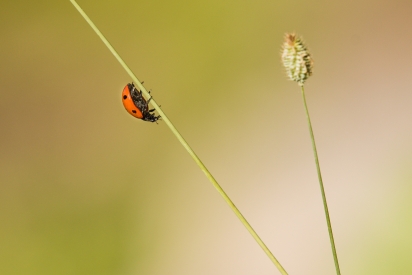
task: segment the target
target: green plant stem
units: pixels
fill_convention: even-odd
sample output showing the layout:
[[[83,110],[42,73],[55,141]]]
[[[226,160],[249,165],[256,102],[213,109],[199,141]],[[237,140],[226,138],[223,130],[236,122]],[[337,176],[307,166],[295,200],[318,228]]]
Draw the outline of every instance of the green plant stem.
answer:
[[[205,166],[189,145],[180,134],[155,101],[153,98],[150,102],[152,105],[161,116],[163,120],[187,151],[207,177],[231,208],[242,223],[271,260],[283,275],[287,275],[287,273],[265,244],[251,226],[234,204]],[[146,97],[146,98],[151,97],[145,88],[107,40],[81,8],[74,0],[69,0],[84,18],[119,62]]]
[[[334,240],[332,229],[326,198],[323,182],[318,157],[313,131],[309,114],[308,110],[303,86],[301,86],[302,96],[306,113],[307,120],[312,143],[312,146],[314,154],[315,161],[317,169],[317,173],[321,191],[324,209],[325,214],[327,223],[331,246],[335,264],[336,272],[339,275],[341,274],[340,271]]]

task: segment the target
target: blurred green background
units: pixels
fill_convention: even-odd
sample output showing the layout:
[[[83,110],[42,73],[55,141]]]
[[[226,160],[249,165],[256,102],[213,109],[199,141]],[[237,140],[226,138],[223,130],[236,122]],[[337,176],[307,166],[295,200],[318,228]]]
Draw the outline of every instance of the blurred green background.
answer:
[[[335,273],[304,111],[298,85],[287,80],[280,62],[280,49],[284,33],[294,31],[303,36],[315,61],[314,75],[307,82],[306,89],[331,216],[342,274],[412,274],[412,110],[412,46],[412,5],[411,1],[205,1],[102,1],[78,0],[81,6],[154,96],[165,112],[290,274],[327,275]],[[0,64],[0,274],[117,274],[279,274],[275,268],[165,125],[144,122],[133,118],[123,109],[120,94],[130,78],[69,1],[16,1],[0,1],[0,29],[1,41]]]

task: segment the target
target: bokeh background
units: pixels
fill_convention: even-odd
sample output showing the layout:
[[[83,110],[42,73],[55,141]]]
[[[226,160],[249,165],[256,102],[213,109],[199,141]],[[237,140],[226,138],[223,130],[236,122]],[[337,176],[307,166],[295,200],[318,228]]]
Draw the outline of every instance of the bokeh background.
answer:
[[[284,33],[294,31],[303,36],[315,61],[314,74],[305,85],[327,194],[342,274],[412,274],[412,66],[412,2],[408,0],[382,1],[223,1],[219,0],[201,1],[102,1],[78,0],[81,6],[153,94],[155,99],[290,274],[334,275],[334,267],[301,96],[298,85],[286,79],[280,60],[280,48]],[[0,1],[0,274],[97,274],[101,275],[168,274],[279,274],[276,269],[165,125],[145,122],[132,118],[123,108],[120,96],[122,89],[131,79],[69,1],[16,1]]]

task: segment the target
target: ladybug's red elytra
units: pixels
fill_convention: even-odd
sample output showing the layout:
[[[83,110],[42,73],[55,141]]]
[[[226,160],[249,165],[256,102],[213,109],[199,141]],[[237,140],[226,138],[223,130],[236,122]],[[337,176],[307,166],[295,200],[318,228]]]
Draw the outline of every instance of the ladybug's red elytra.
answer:
[[[150,102],[151,98],[147,101],[143,96],[141,91],[136,88],[133,83],[128,83],[124,88],[122,94],[122,101],[124,106],[128,113],[137,118],[141,119],[145,121],[156,122],[161,116],[156,116],[151,113],[155,111],[155,109],[149,110],[148,103]]]

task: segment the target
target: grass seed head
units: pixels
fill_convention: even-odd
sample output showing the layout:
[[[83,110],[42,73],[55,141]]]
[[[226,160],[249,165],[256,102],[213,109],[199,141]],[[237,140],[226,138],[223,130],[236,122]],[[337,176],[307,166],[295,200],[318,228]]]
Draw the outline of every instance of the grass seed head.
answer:
[[[300,37],[293,33],[288,33],[285,35],[285,39],[282,50],[282,60],[283,64],[286,69],[287,76],[292,80],[297,82],[301,87],[308,78],[308,77],[312,75],[313,65],[313,61],[304,43]]]

